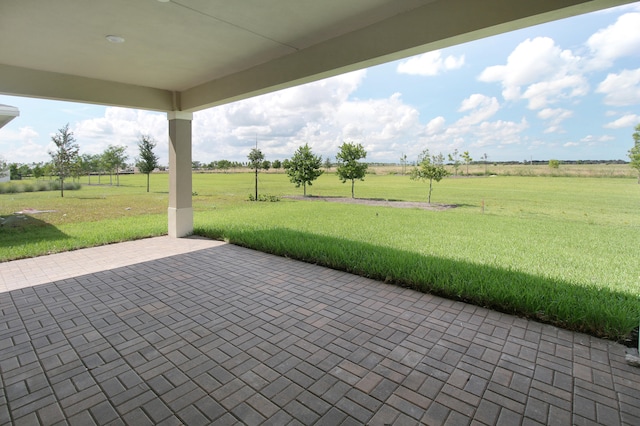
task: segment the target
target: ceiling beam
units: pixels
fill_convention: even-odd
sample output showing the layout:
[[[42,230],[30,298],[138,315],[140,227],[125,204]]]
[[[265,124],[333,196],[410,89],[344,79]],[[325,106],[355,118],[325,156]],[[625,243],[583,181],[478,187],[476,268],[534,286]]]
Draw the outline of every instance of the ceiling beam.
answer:
[[[169,111],[179,109],[179,105],[175,101],[177,97],[170,91],[134,85],[57,73],[24,68],[0,64],[0,94],[23,96],[76,102],[105,105],[130,107],[131,108],[160,111]]]
[[[462,43],[546,22],[633,2],[633,0],[436,0],[425,5],[388,19],[277,59],[234,74],[213,80],[182,92],[181,105],[184,111],[194,111],[239,100],[355,70]]]

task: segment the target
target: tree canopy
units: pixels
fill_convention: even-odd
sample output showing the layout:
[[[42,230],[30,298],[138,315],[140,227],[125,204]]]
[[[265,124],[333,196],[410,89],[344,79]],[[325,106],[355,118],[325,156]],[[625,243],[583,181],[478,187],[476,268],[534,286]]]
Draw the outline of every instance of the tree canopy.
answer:
[[[155,154],[153,150],[156,146],[156,143],[151,136],[145,135],[141,135],[138,143],[139,153],[139,157],[136,165],[141,173],[147,174],[147,192],[149,192],[149,187],[150,175],[158,165],[159,158]]]
[[[350,143],[344,142],[340,147],[337,156],[336,154],[337,167],[336,172],[341,181],[344,183],[349,179],[351,182],[351,195],[354,199],[354,184],[356,179],[360,180],[364,180],[368,166],[366,163],[359,162],[360,159],[366,158],[367,153],[361,144]]]
[[[322,165],[322,157],[313,154],[307,143],[297,149],[293,156],[287,164],[286,171],[290,181],[298,187],[303,186],[303,193],[306,197],[306,187],[307,185],[311,186],[313,181],[323,174]]]
[[[109,145],[103,154],[102,157],[103,164],[107,170],[111,173],[114,171],[116,172],[116,177],[118,187],[119,185],[119,170],[127,165],[125,163],[129,156],[126,153],[126,146],[121,146]]]
[[[413,180],[429,181],[428,203],[431,204],[432,185],[434,180],[438,182],[449,174],[444,165],[444,157],[441,153],[437,155],[430,155],[429,150],[425,149],[420,155],[418,159],[418,164],[412,171],[410,177]]]

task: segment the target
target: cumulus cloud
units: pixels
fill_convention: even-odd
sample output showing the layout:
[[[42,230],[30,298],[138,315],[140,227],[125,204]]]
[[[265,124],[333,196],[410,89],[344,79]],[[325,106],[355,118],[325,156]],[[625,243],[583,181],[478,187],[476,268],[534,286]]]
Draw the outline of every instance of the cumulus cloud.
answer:
[[[437,117],[430,120],[426,127],[426,130],[428,134],[435,134],[443,130],[444,130],[446,121],[444,117],[440,116]]]
[[[618,119],[608,123],[604,125],[605,128],[616,129],[636,126],[640,121],[640,115],[634,114],[628,114],[623,116]]]
[[[56,146],[50,141],[47,146],[43,148],[40,135],[32,126],[24,126],[16,130],[12,130],[5,128],[2,131],[2,144],[8,154],[4,156],[5,160],[11,163],[24,163],[29,164],[33,162],[43,162],[51,160],[48,151]]]
[[[604,101],[606,105],[615,106],[626,106],[640,104],[640,68],[633,70],[623,70],[619,73],[610,73],[597,87],[596,92],[601,93],[605,95]]]
[[[168,164],[168,142],[167,119],[166,114],[115,107],[107,107],[103,117],[78,121],[71,127],[76,139],[81,145],[81,153],[93,155],[102,153],[110,145],[126,146],[129,163],[133,163],[139,151],[137,144],[142,133],[150,136],[157,142],[156,153],[164,164]]]
[[[422,76],[436,76],[446,71],[458,69],[464,65],[465,59],[464,54],[458,57],[451,55],[443,57],[441,50],[436,50],[412,57],[399,63],[397,67],[397,72],[401,74],[417,75]]]
[[[400,93],[396,93],[386,98],[372,99],[353,99],[352,95],[366,76],[366,70],[352,73],[215,108],[197,113],[194,117],[193,147],[193,157],[206,162],[221,158],[243,161],[256,141],[268,159],[288,158],[300,144],[308,143],[317,154],[333,158],[343,140],[363,143],[369,152],[368,161],[395,161],[394,149],[403,150],[406,143],[415,142],[417,136],[425,131],[416,108],[405,103]]]
[[[496,114],[500,107],[498,100],[494,97],[490,97],[479,94],[474,94],[464,100],[463,101],[458,111],[461,112],[471,111],[468,115],[458,120],[457,125],[461,126],[465,126],[477,124],[487,120],[491,117]]]
[[[548,126],[544,132],[547,133],[556,133],[564,131],[560,125],[564,120],[572,117],[574,115],[573,111],[565,109],[559,108],[554,109],[550,108],[546,108],[540,111],[539,111],[537,115],[540,119],[548,121]]]
[[[508,57],[506,64],[487,67],[477,78],[482,82],[499,82],[503,88],[502,95],[506,101],[528,100],[528,107],[533,110],[544,108],[563,99],[573,98],[586,95],[589,88],[587,80],[581,73],[579,69],[581,58],[575,55],[569,50],[562,50],[550,37],[539,37],[532,39],[527,39],[518,45]]]
[[[614,24],[600,30],[591,36],[586,43],[592,54],[591,66],[601,69],[611,66],[615,60],[627,56],[640,56],[640,50],[640,13],[636,12],[622,15],[618,18]]]

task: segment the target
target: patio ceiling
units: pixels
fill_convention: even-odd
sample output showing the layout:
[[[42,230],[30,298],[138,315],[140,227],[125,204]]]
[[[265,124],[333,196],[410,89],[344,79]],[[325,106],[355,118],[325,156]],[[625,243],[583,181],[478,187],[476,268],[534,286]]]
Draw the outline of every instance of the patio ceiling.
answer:
[[[519,28],[631,2],[627,0],[277,0],[52,0],[0,1],[0,93],[164,111],[194,111],[361,68]],[[125,38],[121,44],[107,41],[108,34]]]

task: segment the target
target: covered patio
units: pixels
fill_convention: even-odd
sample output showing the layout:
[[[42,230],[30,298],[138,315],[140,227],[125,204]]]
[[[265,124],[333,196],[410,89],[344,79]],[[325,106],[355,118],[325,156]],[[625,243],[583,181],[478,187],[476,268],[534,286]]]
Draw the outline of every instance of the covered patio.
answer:
[[[30,425],[75,424],[182,424],[429,425],[452,424],[504,425],[527,424],[639,424],[640,370],[625,363],[625,349],[622,345],[470,305],[452,301],[333,270],[206,239],[159,237],[0,264],[0,311],[0,424]],[[133,262],[136,252],[144,256]]]
[[[193,229],[191,170],[191,123],[195,111],[522,27],[632,2],[628,0],[455,0],[251,1],[165,0],[55,1],[22,0],[0,3],[0,93],[167,112],[170,153],[168,237],[154,238],[0,264],[0,424],[66,424],[319,424],[398,424],[639,424],[640,371],[625,362],[625,348],[619,344],[336,271],[209,240],[188,237]]]

